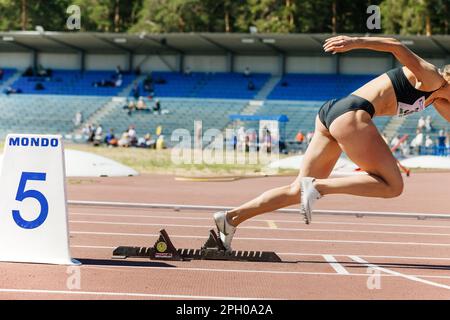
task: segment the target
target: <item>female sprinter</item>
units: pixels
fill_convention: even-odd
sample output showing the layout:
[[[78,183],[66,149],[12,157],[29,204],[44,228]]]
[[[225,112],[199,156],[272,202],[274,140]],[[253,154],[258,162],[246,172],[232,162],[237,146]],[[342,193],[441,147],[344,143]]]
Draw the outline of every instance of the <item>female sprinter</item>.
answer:
[[[244,221],[258,215],[284,207],[300,203],[300,212],[308,225],[311,221],[312,206],[317,199],[329,194],[348,194],[367,197],[393,198],[399,196],[403,190],[403,181],[396,160],[372,121],[373,116],[402,116],[423,110],[432,104],[445,119],[450,122],[450,64],[440,70],[412,52],[400,42],[393,38],[371,37],[356,37],[338,36],[325,40],[324,52],[339,53],[357,49],[366,49],[392,53],[403,66],[389,71],[372,80],[345,98],[329,100],[319,110],[315,123],[315,134],[304,156],[298,177],[291,184],[264,192],[258,197],[228,212],[222,211],[215,214],[214,219],[225,247],[230,250],[231,241],[238,225]],[[338,178],[328,178],[342,151],[367,174]]]

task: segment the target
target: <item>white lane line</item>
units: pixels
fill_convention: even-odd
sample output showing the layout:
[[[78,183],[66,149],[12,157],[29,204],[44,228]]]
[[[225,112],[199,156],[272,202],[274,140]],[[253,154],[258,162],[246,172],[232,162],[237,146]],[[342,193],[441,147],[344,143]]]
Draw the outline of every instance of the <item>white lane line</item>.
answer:
[[[93,213],[84,213],[79,212],[75,213],[70,213],[70,215],[93,216],[118,217],[146,218],[152,219],[156,218],[161,219],[190,220],[206,220],[211,221],[212,217],[202,217],[184,216],[184,214],[177,216],[147,215],[125,214],[115,214]],[[441,225],[409,224],[375,223],[348,222],[328,221],[319,221],[315,220],[313,224],[349,225],[372,226],[400,227],[406,227],[429,228],[437,228],[450,229],[450,225]],[[303,224],[305,223],[300,220],[285,220],[271,219],[276,223]],[[250,220],[253,222],[266,222],[268,219],[256,219],[258,218]],[[421,223],[427,223],[427,221]]]
[[[399,272],[384,268],[374,264],[372,264],[361,258],[357,256],[349,256],[351,259],[366,266],[376,270],[400,277],[406,278],[406,279],[425,284],[445,289],[450,290],[450,286],[434,282],[427,280],[425,280],[416,276],[404,274]]]
[[[308,242],[329,243],[333,243],[368,244],[393,245],[401,245],[424,246],[450,247],[450,243],[431,243],[409,242],[400,242],[378,241],[366,241],[360,240],[356,241],[352,240],[340,240],[332,239],[328,240],[320,239],[305,239],[283,238],[277,238],[273,237],[269,238],[243,237],[235,237],[234,240],[267,241],[274,242],[272,241],[295,242]],[[121,236],[144,237],[156,237],[160,235],[158,234],[127,233],[104,232],[84,231],[70,231],[70,234],[98,235],[105,236]],[[170,235],[171,238],[178,238],[199,239],[203,238],[199,236],[181,235]]]
[[[328,233],[332,232],[353,233],[360,233],[365,234],[369,233],[376,234],[387,234],[402,235],[439,236],[450,237],[450,234],[440,233],[424,233],[402,232],[390,231],[368,230],[370,231],[347,229],[325,229],[303,228],[280,228],[271,220],[267,220],[268,227],[244,226],[240,226],[239,229],[260,230],[271,230],[275,229],[281,231],[292,231],[315,232],[324,232]],[[96,224],[113,225],[136,226],[176,227],[195,228],[212,228],[212,225],[198,225],[176,224],[149,223],[129,222],[94,221],[80,220],[69,220],[70,223],[77,224]]]
[[[333,255],[323,255],[323,257],[331,266],[338,274],[349,274],[349,272],[337,261]]]
[[[69,200],[68,205],[83,205],[89,207],[110,207],[121,208],[162,209],[185,210],[193,211],[204,210],[210,211],[225,210],[231,210],[232,208],[224,206],[198,205],[173,204],[167,203],[143,203],[121,202],[95,201],[79,200]],[[315,215],[325,214],[351,216],[357,215],[383,217],[387,216],[392,217],[418,217],[429,218],[450,219],[450,213],[441,213],[437,214],[427,213],[397,212],[371,211],[339,210],[319,209],[314,211]],[[276,212],[285,213],[291,213],[298,214],[298,209],[288,208],[277,209]]]
[[[159,294],[141,293],[119,292],[108,292],[86,291],[79,291],[57,290],[24,289],[12,289],[0,288],[0,293],[22,293],[45,294],[51,294],[74,295],[115,296],[139,297],[146,298],[158,298],[181,299],[197,299],[220,300],[258,300],[262,298],[236,297],[230,297],[208,296],[185,295],[169,294]],[[266,298],[269,299],[274,299],[272,298]]]
[[[390,259],[399,260],[429,260],[446,261],[450,261],[450,258],[438,257],[433,257],[411,256],[394,256],[372,255],[358,255],[359,257],[368,258]],[[332,255],[336,257],[347,257],[353,255],[346,253],[347,254],[324,253],[318,254],[320,253],[281,253],[277,252],[278,255],[291,256],[315,256]],[[80,245],[71,245],[72,248],[100,249],[107,249],[109,250],[117,248],[112,246],[102,246]]]

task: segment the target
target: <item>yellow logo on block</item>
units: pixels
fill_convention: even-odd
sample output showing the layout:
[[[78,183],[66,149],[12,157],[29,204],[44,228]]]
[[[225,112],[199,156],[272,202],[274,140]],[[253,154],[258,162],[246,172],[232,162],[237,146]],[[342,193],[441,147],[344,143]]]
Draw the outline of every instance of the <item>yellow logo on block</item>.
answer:
[[[156,246],[157,251],[161,253],[164,253],[167,249],[167,244],[164,242],[158,242]]]

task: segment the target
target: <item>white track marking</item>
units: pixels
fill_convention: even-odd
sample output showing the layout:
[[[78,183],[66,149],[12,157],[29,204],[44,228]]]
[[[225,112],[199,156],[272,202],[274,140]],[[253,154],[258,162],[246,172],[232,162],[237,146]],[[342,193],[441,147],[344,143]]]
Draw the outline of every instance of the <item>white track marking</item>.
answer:
[[[121,202],[99,201],[69,200],[68,205],[78,205],[90,207],[105,207],[128,208],[162,209],[185,210],[205,210],[209,211],[224,210],[231,210],[232,208],[225,206],[197,205],[172,204],[168,203],[143,203]],[[450,219],[450,213],[441,213],[437,214],[425,213],[399,212],[367,211],[340,210],[319,209],[312,211],[317,215],[325,214],[326,215],[355,216],[355,215],[359,216],[394,217],[413,217],[446,219]],[[284,208],[275,211],[277,212],[298,214],[298,209]]]
[[[323,257],[331,266],[338,274],[349,274],[349,272],[338,262],[337,261],[333,255],[323,255]]]
[[[197,299],[220,300],[258,300],[262,298],[234,297],[205,296],[166,294],[135,293],[123,292],[107,292],[85,291],[52,290],[28,289],[12,289],[0,288],[0,293],[20,293],[43,294],[51,294],[74,295],[79,295],[102,296],[124,296],[131,297],[154,298],[184,299]],[[272,297],[267,299],[273,299]]]
[[[374,264],[372,264],[357,256],[349,256],[351,259],[368,267],[393,275],[417,282],[445,289],[450,290],[450,286],[434,282],[427,280],[425,280],[416,276],[404,274],[399,272],[384,268]]]
[[[292,231],[315,232],[324,232],[328,233],[332,232],[353,233],[360,233],[365,234],[369,233],[378,234],[411,235],[430,236],[439,236],[450,237],[450,234],[440,233],[420,233],[406,232],[386,231],[370,230],[366,231],[362,230],[344,229],[324,229],[302,228],[280,228],[271,220],[267,220],[268,227],[244,226],[240,226],[239,229],[264,230],[271,230],[275,229],[281,231]],[[87,224],[94,224],[117,225],[140,226],[174,227],[197,228],[212,228],[212,225],[197,225],[175,224],[150,223],[128,222],[95,221],[77,220],[69,220],[70,223]]]
[[[158,218],[164,219],[187,220],[206,220],[211,221],[211,217],[202,217],[184,216],[184,214],[179,216],[146,215],[142,214],[138,215],[134,214],[115,214],[93,213],[84,213],[79,212],[75,213],[70,213],[70,215],[94,216],[117,217],[147,218],[151,219]],[[370,223],[348,222],[326,221],[319,221],[315,220],[314,224],[348,225],[376,226],[399,227],[406,227],[429,228],[441,228],[450,229],[450,225],[434,225],[412,224],[398,224],[376,223]],[[300,224],[304,224],[304,222],[300,220],[284,220],[272,219],[271,221],[278,223]],[[266,222],[268,219],[256,219],[258,218],[250,220],[253,222]]]
[[[370,244],[393,245],[402,245],[425,246],[450,247],[450,243],[431,243],[409,242],[400,242],[378,241],[366,241],[360,240],[356,241],[350,240],[337,240],[329,239],[331,240],[317,239],[305,239],[283,238],[274,238],[276,237],[268,238],[244,237],[235,237],[234,240],[269,241],[297,242],[307,242],[330,243],[335,243]],[[123,236],[146,237],[156,237],[160,234],[150,234],[128,233],[100,232],[88,231],[71,231],[70,234],[100,235],[117,236]],[[179,235],[171,235],[171,238],[182,238],[199,239],[201,236]]]
[[[359,257],[368,258],[390,259],[399,260],[429,260],[446,261],[450,261],[450,258],[434,257],[410,256],[394,256],[372,255],[358,255]],[[315,256],[332,255],[336,257],[347,257],[355,254],[351,254],[345,253],[347,254],[324,253],[318,254],[320,253],[281,253],[277,252],[278,255],[291,256]],[[100,249],[107,249],[109,250],[117,248],[112,246],[100,246],[78,245],[71,245],[72,248]]]

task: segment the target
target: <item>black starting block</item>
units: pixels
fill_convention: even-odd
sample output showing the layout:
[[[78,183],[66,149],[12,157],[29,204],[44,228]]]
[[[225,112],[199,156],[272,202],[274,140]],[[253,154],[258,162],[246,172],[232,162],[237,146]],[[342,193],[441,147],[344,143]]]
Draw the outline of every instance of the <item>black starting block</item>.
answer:
[[[159,237],[153,247],[129,247],[121,246],[116,248],[113,252],[113,259],[140,258],[148,258],[152,260],[184,261],[197,260],[215,260],[238,261],[261,262],[282,262],[281,258],[274,252],[260,251],[227,251],[222,242],[214,230],[210,230],[209,237],[201,249],[176,249],[166,231],[162,229]]]

